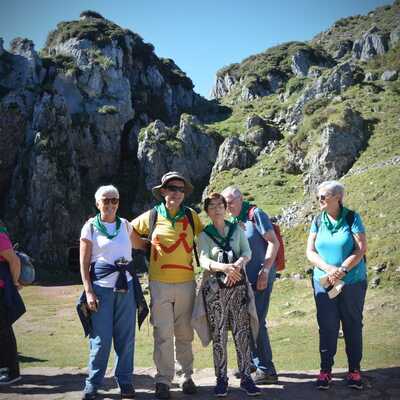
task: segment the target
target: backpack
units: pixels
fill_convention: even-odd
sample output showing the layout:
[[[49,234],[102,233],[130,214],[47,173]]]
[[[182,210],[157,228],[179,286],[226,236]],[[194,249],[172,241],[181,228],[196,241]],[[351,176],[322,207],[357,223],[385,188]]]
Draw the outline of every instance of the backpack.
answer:
[[[350,231],[353,235],[352,227],[355,217],[355,213],[353,210],[349,210],[345,217],[346,221],[350,228]],[[322,216],[322,212],[315,217],[315,222],[317,229],[317,234],[321,224]],[[364,261],[365,263],[366,261],[366,257],[365,253],[363,257]]]
[[[151,253],[151,241],[152,235],[155,229],[158,216],[158,211],[154,208],[150,209],[149,222],[149,232],[147,237],[149,244],[148,248],[145,252],[145,257],[148,263],[149,262]],[[193,232],[193,246],[195,258],[198,267],[200,266],[199,257],[198,255],[196,243],[194,239],[195,233],[194,221],[192,213],[190,208],[184,206],[185,215],[188,219]]]
[[[281,271],[285,269],[285,251],[283,237],[282,237],[279,225],[271,221],[274,232],[278,240],[279,244],[279,248],[275,259],[276,271]],[[255,210],[258,207],[255,205],[251,205],[248,211],[248,217],[247,215],[248,220],[255,224],[254,218],[254,214]]]

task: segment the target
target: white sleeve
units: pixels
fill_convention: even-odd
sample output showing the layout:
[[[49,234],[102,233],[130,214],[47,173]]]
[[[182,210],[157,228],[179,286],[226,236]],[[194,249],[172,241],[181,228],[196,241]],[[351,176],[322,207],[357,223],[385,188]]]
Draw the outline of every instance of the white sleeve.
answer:
[[[93,234],[92,233],[93,229],[91,227],[91,219],[89,219],[84,225],[82,228],[81,232],[80,239],[86,239],[92,242],[92,238]]]

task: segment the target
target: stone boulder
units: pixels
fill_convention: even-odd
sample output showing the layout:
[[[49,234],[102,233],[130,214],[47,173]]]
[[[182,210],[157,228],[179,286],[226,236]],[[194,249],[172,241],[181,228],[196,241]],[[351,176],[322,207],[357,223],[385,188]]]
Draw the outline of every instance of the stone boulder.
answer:
[[[353,41],[349,40],[343,40],[341,41],[340,41],[336,51],[333,56],[336,60],[342,59],[342,58],[351,53],[353,46]]]
[[[377,80],[378,78],[377,74],[373,72],[367,72],[365,75],[364,81],[369,82]]]
[[[220,171],[228,170],[233,168],[237,168],[241,170],[250,167],[255,161],[255,157],[251,151],[247,148],[244,142],[239,139],[235,137],[231,137],[224,140],[220,147],[218,151],[218,155],[215,163],[212,169],[211,179],[217,175]]]
[[[217,157],[218,143],[217,139],[203,129],[199,122],[195,117],[188,115],[182,115],[179,127],[179,129],[167,127],[162,121],[157,120],[142,131],[139,137],[138,158],[143,182],[148,195],[144,194],[144,204],[150,204],[153,200],[150,193],[151,188],[160,183],[161,175],[170,170],[174,170],[181,171],[194,184],[196,192],[200,193],[206,185],[210,176],[212,168]]]
[[[393,81],[397,80],[398,76],[398,72],[394,70],[387,70],[383,72],[380,79],[384,81]]]
[[[212,89],[210,94],[211,98],[218,99],[224,97],[229,94],[233,86],[237,83],[237,79],[232,75],[231,74],[227,73],[221,76],[217,75],[215,83]]]
[[[352,51],[353,57],[362,61],[366,61],[378,55],[382,55],[387,52],[388,48],[388,41],[386,36],[375,26],[373,26],[366,32],[362,36],[362,37],[354,42]]]
[[[259,116],[254,114],[248,117],[245,123],[246,131],[240,135],[240,140],[242,140],[249,147],[257,157],[267,145],[272,142],[279,140],[283,137],[279,130],[275,127],[267,123],[264,119]]]
[[[305,184],[309,191],[313,191],[318,184],[326,180],[337,179],[341,178],[352,166],[358,157],[361,151],[366,147],[369,136],[369,132],[365,122],[360,113],[349,108],[344,110],[340,125],[338,124],[328,123],[323,127],[319,141],[319,146],[317,150],[312,150],[306,157],[305,163],[307,172],[305,178]]]

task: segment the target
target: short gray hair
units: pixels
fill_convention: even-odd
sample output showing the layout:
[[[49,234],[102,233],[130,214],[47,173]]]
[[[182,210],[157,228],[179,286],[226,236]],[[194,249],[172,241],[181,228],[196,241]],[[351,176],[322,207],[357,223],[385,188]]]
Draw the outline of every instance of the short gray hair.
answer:
[[[230,186],[226,188],[221,192],[221,195],[225,198],[229,196],[231,196],[235,198],[243,196],[240,190],[236,187],[234,186]]]
[[[341,183],[337,181],[331,180],[333,181],[325,181],[321,183],[318,187],[318,193],[321,189],[325,189],[328,192],[333,196],[339,195],[341,204],[343,202],[345,191],[344,185]]]
[[[117,188],[115,186],[111,185],[108,185],[104,186],[100,186],[95,193],[96,194],[94,196],[97,203],[102,197],[103,196],[107,194],[112,194],[117,198],[119,198],[119,192]]]

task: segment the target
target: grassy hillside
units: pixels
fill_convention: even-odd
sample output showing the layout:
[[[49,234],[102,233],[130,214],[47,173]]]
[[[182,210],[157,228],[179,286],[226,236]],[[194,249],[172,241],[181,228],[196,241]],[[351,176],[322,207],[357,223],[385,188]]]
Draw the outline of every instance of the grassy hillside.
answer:
[[[367,148],[360,155],[349,174],[341,178],[347,189],[346,204],[361,213],[368,233],[368,264],[370,268],[383,263],[387,263],[387,270],[383,273],[382,285],[400,285],[400,272],[395,271],[400,265],[400,223],[398,219],[400,208],[400,165],[384,165],[400,153],[399,117],[400,81],[388,82],[378,80],[373,82],[364,82],[350,87],[339,98],[318,100],[308,104],[305,113],[303,124],[296,136],[283,131],[285,137],[271,154],[260,156],[256,164],[246,170],[240,171],[236,169],[221,172],[212,183],[210,189],[221,190],[228,185],[235,184],[241,188],[246,198],[262,207],[271,215],[282,214],[282,209],[297,203],[312,202],[314,198],[304,195],[303,176],[285,173],[287,145],[288,141],[304,142],[309,146],[317,146],[320,133],[325,123],[331,121],[339,121],[344,108],[349,107],[360,112],[366,121],[371,134]],[[294,103],[301,91],[294,92],[287,102],[281,102],[276,95],[264,97],[249,103],[240,103],[232,106],[233,113],[228,119],[208,126],[209,130],[214,130],[224,136],[238,135],[245,130],[244,124],[247,116],[255,113],[265,117],[270,117]],[[304,221],[296,227],[283,229],[287,246],[288,273],[308,268],[308,263],[304,255],[309,221]],[[363,70],[379,72],[389,68],[400,70],[400,49],[398,45],[385,55],[363,64]],[[309,77],[297,82],[300,87],[304,86]],[[352,171],[362,171],[351,176]],[[295,83],[289,81],[287,85]]]

